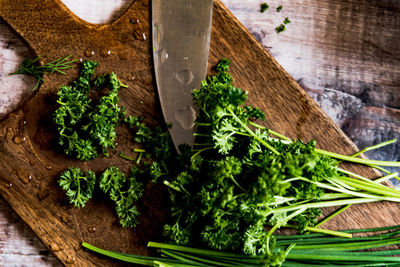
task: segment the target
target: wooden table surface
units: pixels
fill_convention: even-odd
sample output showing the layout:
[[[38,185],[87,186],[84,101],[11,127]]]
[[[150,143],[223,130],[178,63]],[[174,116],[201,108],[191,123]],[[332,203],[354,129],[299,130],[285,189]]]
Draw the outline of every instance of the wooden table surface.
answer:
[[[225,4],[279,62],[318,103],[327,114],[331,117],[360,148],[386,140],[400,137],[400,0],[277,0],[268,2],[270,8],[264,13],[260,13],[260,4],[266,1],[254,0],[222,0]],[[5,201],[0,198],[0,266],[59,266],[60,264],[42,244],[34,234],[11,209]],[[35,80],[24,76],[8,76],[7,74],[15,70],[22,58],[33,55],[28,47],[0,20],[0,118],[4,117],[30,96]],[[130,4],[133,0],[88,0],[84,1],[62,0],[72,11],[82,18],[93,23],[107,23],[120,15]],[[396,144],[366,155],[375,159],[400,160],[400,145]],[[287,16],[291,21],[284,32],[277,34],[275,29]],[[280,5],[284,7],[278,14],[275,9]]]

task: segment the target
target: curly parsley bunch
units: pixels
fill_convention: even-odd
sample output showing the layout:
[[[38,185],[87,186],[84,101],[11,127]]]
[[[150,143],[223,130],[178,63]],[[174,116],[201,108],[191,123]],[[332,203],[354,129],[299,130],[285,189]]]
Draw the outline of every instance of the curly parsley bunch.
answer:
[[[399,162],[373,161],[329,152],[316,148],[315,140],[305,143],[300,140],[293,141],[282,135],[255,123],[255,119],[264,119],[264,113],[255,107],[243,105],[248,97],[246,92],[232,85],[233,79],[228,71],[230,60],[221,60],[217,67],[218,74],[202,82],[199,89],[194,90],[193,97],[201,112],[196,119],[197,129],[193,152],[184,171],[164,182],[170,188],[171,210],[172,222],[164,226],[164,234],[170,240],[181,245],[197,244],[201,243],[207,247],[220,250],[242,251],[251,255],[266,255],[268,260],[277,264],[283,260],[286,251],[274,248],[275,238],[273,234],[275,230],[290,223],[301,232],[312,229],[321,213],[320,208],[386,200],[400,202],[400,192],[379,183],[393,176],[392,174],[373,181],[339,168],[337,159],[374,166],[398,166]],[[316,229],[321,232],[326,230]]]

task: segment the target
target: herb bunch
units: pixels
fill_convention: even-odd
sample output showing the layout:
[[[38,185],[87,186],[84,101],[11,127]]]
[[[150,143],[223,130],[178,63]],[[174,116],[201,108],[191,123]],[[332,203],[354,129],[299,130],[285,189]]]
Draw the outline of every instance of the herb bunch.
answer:
[[[273,131],[256,124],[255,119],[264,119],[264,114],[260,109],[243,105],[247,98],[247,93],[232,85],[233,78],[228,71],[230,61],[222,60],[217,67],[218,74],[203,81],[199,89],[194,90],[193,97],[201,111],[196,121],[197,128],[195,148],[186,169],[174,177],[164,183],[170,188],[172,223],[165,225],[164,232],[168,239],[179,245],[201,244],[214,249],[240,251],[250,255],[269,254],[270,258],[280,259],[285,252],[274,250],[275,238],[273,234],[275,230],[290,223],[303,232],[316,224],[321,212],[320,208],[325,207],[380,201],[389,201],[400,202],[400,194],[398,190],[386,187],[381,182],[396,175],[391,174],[374,181],[338,168],[338,160],[345,160],[375,166],[398,166],[400,162],[374,161],[328,152],[316,148],[316,142],[312,140],[308,143],[293,141]],[[269,231],[265,230],[266,225],[271,225]]]
[[[114,73],[106,74],[98,77],[92,81],[97,65],[95,61],[84,61],[79,76],[70,86],[65,85],[61,86],[57,94],[59,107],[54,111],[54,120],[56,124],[59,135],[59,144],[67,155],[74,157],[80,160],[85,161],[96,158],[101,153],[108,156],[108,148],[115,148],[116,126],[122,123],[125,116],[125,110],[119,106],[119,102],[118,93],[121,86],[126,88],[118,79]],[[103,95],[97,102],[88,97],[88,92],[95,87],[100,90],[108,88],[108,92]]]
[[[380,166],[400,166],[399,162],[369,160],[357,157],[363,150],[354,155],[348,156],[318,149],[314,140],[307,143],[299,140],[294,141],[274,131],[257,124],[255,120],[265,120],[265,115],[262,110],[245,104],[248,93],[232,85],[233,79],[229,71],[230,60],[223,59],[216,67],[218,74],[202,82],[201,87],[193,91],[193,98],[200,110],[196,121],[197,129],[194,150],[185,145],[180,148],[181,154],[176,154],[167,130],[161,127],[152,129],[144,124],[142,118],[121,115],[117,121],[123,121],[134,131],[134,139],[141,147],[136,163],[132,168],[132,175],[135,179],[126,179],[113,167],[107,169],[100,178],[100,187],[116,203],[117,213],[126,225],[136,225],[137,209],[132,206],[141,194],[141,188],[134,181],[151,178],[154,182],[161,181],[170,190],[171,212],[171,219],[164,227],[164,237],[171,242],[182,246],[194,245],[219,250],[240,252],[265,259],[263,265],[272,266],[281,264],[294,248],[289,244],[284,245],[274,233],[276,229],[285,226],[295,227],[302,233],[312,231],[349,238],[352,234],[317,228],[325,221],[317,222],[323,207],[340,206],[347,205],[341,211],[353,204],[381,201],[400,202],[400,191],[384,186],[382,182],[391,178],[398,178],[396,173],[390,173]],[[376,168],[388,174],[372,181],[362,176],[339,168],[339,161],[347,161],[363,164]],[[107,79],[103,76],[92,83],[103,85]],[[89,78],[84,78],[79,86],[89,88],[88,82]],[[374,149],[394,142],[394,139],[365,150]],[[89,116],[86,125],[90,125],[93,117]],[[126,159],[135,160],[128,156],[122,155]],[[140,161],[143,154],[147,160]]]

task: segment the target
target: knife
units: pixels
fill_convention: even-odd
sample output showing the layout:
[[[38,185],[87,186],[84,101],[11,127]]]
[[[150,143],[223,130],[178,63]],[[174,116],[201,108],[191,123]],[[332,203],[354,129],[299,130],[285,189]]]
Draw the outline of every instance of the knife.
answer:
[[[206,79],[212,16],[213,0],[152,0],[152,17],[153,57],[156,83],[160,102],[165,122],[172,125],[169,130],[174,144],[179,152],[178,146],[181,144],[193,145],[194,139],[193,135],[194,129],[194,121],[196,117],[196,107],[194,106],[191,93],[193,89],[200,86],[201,81]]]

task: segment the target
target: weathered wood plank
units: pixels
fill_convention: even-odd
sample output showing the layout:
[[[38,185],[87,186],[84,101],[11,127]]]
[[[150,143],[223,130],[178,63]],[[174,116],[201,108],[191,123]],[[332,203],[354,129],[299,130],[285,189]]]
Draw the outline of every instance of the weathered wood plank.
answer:
[[[21,219],[1,197],[0,199],[0,266],[6,267],[17,266],[62,266],[59,262],[42,243],[33,232]]]

